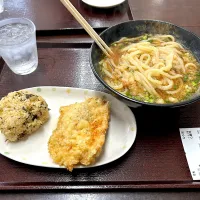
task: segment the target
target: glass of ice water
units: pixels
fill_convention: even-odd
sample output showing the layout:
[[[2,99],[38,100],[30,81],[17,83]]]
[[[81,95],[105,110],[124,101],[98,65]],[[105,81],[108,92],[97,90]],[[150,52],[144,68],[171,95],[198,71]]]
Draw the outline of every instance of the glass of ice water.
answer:
[[[20,75],[24,75],[28,74],[32,72],[37,68],[38,62],[38,58],[36,42],[36,30],[35,26],[33,22],[27,19],[23,18],[11,18],[9,19],[1,20],[0,23],[0,54],[10,69],[15,73]]]

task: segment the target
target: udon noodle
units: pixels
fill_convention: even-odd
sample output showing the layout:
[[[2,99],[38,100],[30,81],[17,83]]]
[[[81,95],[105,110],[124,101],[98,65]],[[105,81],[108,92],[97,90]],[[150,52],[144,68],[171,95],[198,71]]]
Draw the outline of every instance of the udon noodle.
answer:
[[[191,53],[185,49],[183,47],[180,43],[176,42],[174,37],[171,35],[145,35],[135,38],[123,38],[111,45],[111,48],[115,55],[111,57],[104,57],[99,64],[102,77],[109,86],[121,93],[131,98],[134,98],[141,101],[152,103],[175,103],[187,99],[194,93],[195,93],[199,85],[200,79],[199,65],[197,61]]]

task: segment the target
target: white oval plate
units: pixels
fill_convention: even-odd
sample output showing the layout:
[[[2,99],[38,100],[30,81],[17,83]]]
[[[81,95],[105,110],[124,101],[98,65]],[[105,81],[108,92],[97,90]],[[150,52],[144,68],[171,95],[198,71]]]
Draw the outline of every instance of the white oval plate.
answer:
[[[82,0],[83,2],[91,6],[101,8],[107,8],[116,6],[126,1],[124,0]]]
[[[0,134],[0,153],[5,156],[9,158],[19,162],[37,166],[57,168],[63,168],[53,162],[48,152],[48,141],[53,131],[56,127],[59,114],[59,107],[83,101],[87,98],[97,96],[106,98],[110,102],[111,106],[111,115],[110,119],[108,132],[107,132],[105,144],[102,152],[100,156],[93,165],[87,166],[76,166],[76,168],[89,167],[99,166],[113,161],[119,158],[125,154],[131,147],[135,140],[136,136],[136,123],[135,118],[133,114],[130,109],[123,103],[118,100],[114,97],[109,94],[101,92],[91,90],[75,88],[45,86],[39,87],[25,89],[33,93],[40,95],[46,100],[50,109],[50,117],[49,121],[42,126],[39,130],[32,134],[28,138],[14,143],[5,141],[6,139],[3,134]]]

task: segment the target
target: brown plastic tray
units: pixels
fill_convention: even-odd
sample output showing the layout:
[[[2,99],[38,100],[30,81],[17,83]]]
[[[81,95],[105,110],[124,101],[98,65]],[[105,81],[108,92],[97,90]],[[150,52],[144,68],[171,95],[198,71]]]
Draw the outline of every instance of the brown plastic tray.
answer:
[[[100,167],[83,169],[76,169],[71,173],[64,169],[55,169],[32,166],[16,162],[0,155],[0,190],[34,190],[67,189],[71,190],[100,189],[140,189],[183,188],[200,188],[199,182],[194,182],[191,177],[185,155],[182,145],[179,132],[179,127],[196,127],[200,126],[200,103],[195,103],[186,107],[171,109],[159,109],[143,107],[132,110],[135,115],[138,129],[135,143],[129,151],[121,158],[113,162]],[[38,43],[39,61],[39,65],[36,71],[29,75],[24,76],[14,75],[2,60],[0,62],[0,98],[12,91],[35,86],[63,86],[84,88],[103,91],[107,91],[94,76],[89,63],[90,43],[78,44]]]

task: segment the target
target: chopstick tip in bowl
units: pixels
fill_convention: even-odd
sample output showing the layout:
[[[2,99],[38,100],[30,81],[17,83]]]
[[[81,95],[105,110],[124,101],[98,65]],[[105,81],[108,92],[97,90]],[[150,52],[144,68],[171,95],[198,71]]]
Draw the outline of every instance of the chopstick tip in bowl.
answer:
[[[114,54],[110,48],[107,45],[100,37],[95,31],[89,24],[82,16],[72,4],[69,0],[60,0],[61,2],[68,10],[81,25],[91,37],[92,38],[93,38],[97,45],[98,45],[105,55],[110,56]]]

